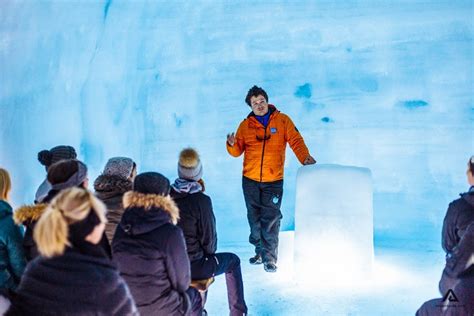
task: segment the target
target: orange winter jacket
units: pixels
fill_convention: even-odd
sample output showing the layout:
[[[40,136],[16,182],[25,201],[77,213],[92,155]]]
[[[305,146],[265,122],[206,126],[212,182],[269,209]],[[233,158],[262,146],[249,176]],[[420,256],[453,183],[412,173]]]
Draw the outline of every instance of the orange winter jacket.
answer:
[[[235,137],[235,143],[231,147],[227,142],[227,150],[231,156],[237,157],[244,153],[243,168],[243,176],[259,182],[271,182],[283,179],[286,145],[288,143],[300,162],[303,163],[305,159],[310,155],[302,137],[290,118],[276,109],[273,105],[269,104],[269,111],[273,111],[270,116],[269,121],[266,128],[257,120],[253,112],[240,124]]]

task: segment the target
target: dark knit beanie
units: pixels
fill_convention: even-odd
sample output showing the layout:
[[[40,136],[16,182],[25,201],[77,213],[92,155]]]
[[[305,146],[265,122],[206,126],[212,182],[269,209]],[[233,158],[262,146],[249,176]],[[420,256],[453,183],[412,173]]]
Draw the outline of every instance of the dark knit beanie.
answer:
[[[179,178],[195,181],[201,180],[203,174],[203,170],[199,155],[195,149],[191,148],[186,148],[181,151],[179,158],[178,165],[178,174]]]
[[[70,159],[72,160],[62,160],[50,166],[48,170],[47,179],[52,186],[53,190],[60,190],[81,185],[87,178],[87,167],[82,161],[76,160]]]
[[[170,190],[170,183],[168,179],[160,173],[154,172],[147,172],[137,175],[133,184],[133,191],[145,194],[154,194],[161,195],[165,196],[169,194]]]
[[[49,150],[43,150],[38,153],[38,159],[41,164],[47,167],[61,160],[70,159],[77,159],[77,154],[74,148],[71,146],[60,145],[53,148]]]

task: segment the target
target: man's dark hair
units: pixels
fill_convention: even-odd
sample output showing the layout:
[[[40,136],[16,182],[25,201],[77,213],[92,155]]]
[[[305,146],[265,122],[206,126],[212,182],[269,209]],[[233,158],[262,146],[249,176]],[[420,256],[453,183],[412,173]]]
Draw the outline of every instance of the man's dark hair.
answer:
[[[248,91],[246,98],[245,97],[245,101],[250,107],[251,105],[250,101],[251,97],[256,97],[260,95],[264,96],[264,97],[267,103],[268,101],[268,96],[264,89],[255,85]]]

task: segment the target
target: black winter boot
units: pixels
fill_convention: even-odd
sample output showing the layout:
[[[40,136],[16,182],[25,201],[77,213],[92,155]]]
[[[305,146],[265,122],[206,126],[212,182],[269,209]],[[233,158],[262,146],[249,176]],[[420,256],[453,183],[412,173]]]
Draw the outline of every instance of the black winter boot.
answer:
[[[255,265],[262,264],[262,257],[258,254],[256,254],[256,255],[250,258],[249,261],[250,264]]]

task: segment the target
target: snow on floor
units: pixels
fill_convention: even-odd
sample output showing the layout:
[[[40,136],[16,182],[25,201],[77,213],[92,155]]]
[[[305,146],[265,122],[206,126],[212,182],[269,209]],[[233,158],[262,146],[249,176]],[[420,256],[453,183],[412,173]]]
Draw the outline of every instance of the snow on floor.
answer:
[[[253,249],[248,243],[230,244],[220,245],[219,252],[234,252],[241,258],[241,262],[244,281],[245,296],[250,315],[260,316],[269,315],[296,315],[300,316],[313,315],[413,315],[425,300],[439,296],[437,286],[444,264],[444,257],[441,249],[429,249],[419,246],[416,242],[392,241],[375,243],[375,256],[373,280],[367,280],[346,286],[329,286],[313,281],[310,285],[296,284],[291,275],[292,268],[291,251],[293,236],[293,232],[281,232],[280,239],[279,269],[277,273],[268,273],[264,271],[262,265],[253,266],[248,263],[248,258],[253,255]],[[228,315],[227,298],[224,275],[216,277],[215,283],[210,287],[206,309],[210,315]]]

